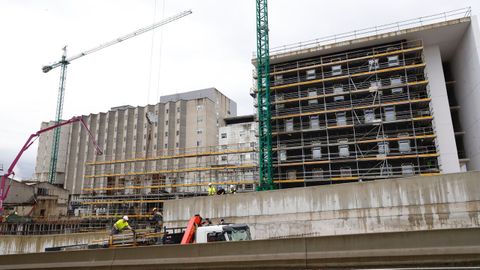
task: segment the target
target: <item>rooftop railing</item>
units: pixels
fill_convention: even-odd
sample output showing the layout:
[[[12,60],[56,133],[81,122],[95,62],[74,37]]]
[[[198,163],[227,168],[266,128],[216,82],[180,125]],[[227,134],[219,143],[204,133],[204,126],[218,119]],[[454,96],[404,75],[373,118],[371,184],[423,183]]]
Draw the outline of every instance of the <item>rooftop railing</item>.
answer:
[[[471,7],[463,8],[427,16],[424,16],[416,18],[378,26],[356,30],[349,32],[338,34],[301,42],[275,47],[270,49],[270,56],[276,55],[296,50],[308,49],[336,43],[361,38],[387,33],[394,31],[398,31],[416,27],[419,27],[436,23],[445,22],[451,20],[470,17],[471,13]]]

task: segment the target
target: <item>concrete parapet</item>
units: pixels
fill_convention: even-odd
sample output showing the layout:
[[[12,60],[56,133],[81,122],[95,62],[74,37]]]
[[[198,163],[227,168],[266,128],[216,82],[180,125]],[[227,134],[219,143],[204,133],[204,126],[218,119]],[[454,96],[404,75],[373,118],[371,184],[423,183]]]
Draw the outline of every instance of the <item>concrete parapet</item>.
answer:
[[[83,233],[61,234],[37,235],[2,235],[0,238],[0,255],[44,252],[45,248],[49,247],[84,244],[88,244],[92,241],[107,238],[108,234],[107,232],[99,232],[95,233]]]
[[[261,239],[300,235],[314,236],[424,230],[479,227],[480,207],[480,172],[470,172],[424,177],[416,177],[376,181],[290,189],[208,197],[200,197],[168,201],[164,203],[164,216],[167,226],[184,226],[189,218],[195,214],[211,218],[214,222],[222,218],[229,222],[250,224],[253,239]]]

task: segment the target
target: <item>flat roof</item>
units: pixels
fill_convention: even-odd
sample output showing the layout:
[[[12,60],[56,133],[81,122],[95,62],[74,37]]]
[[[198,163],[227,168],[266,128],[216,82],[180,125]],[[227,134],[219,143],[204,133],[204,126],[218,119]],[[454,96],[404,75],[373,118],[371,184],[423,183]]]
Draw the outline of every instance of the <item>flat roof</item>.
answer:
[[[465,18],[456,19],[412,28],[359,38],[326,45],[322,45],[305,49],[294,50],[270,56],[270,63],[273,64],[299,60],[319,56],[337,53],[344,51],[367,47],[400,40],[422,40],[425,46],[434,45],[438,45],[442,54],[442,59],[449,60],[458,44],[471,22],[471,17],[463,17]]]

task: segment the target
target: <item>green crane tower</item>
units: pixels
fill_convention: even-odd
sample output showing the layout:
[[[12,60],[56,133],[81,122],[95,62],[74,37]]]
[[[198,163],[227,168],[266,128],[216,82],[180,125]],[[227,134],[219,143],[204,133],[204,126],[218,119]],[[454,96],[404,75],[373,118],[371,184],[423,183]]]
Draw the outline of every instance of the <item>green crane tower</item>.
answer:
[[[258,117],[259,153],[259,185],[258,190],[270,190],[275,188],[273,181],[272,156],[271,122],[270,99],[270,69],[269,44],[268,13],[267,0],[256,0],[256,22],[257,44],[257,89]]]

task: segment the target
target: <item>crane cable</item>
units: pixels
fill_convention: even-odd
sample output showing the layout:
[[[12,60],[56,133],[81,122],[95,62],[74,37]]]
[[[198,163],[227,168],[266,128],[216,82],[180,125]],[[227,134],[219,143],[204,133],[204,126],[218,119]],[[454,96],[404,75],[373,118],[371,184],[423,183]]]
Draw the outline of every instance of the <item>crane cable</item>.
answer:
[[[146,104],[148,105],[150,101],[151,82],[152,78],[152,74],[153,58],[155,34],[155,31],[152,31],[151,47],[150,51],[149,68],[149,73],[147,85],[147,97]],[[153,23],[155,23],[156,19],[157,7],[157,0],[155,0],[154,3]]]
[[[148,87],[147,100],[147,104],[149,104],[151,95],[152,83],[153,64],[155,39],[155,31],[152,34],[151,44],[150,57],[149,66]],[[159,102],[160,88],[160,78],[162,59],[163,36],[163,29],[160,29],[160,34],[159,47],[158,45],[159,51],[159,56],[158,73],[157,71],[158,76],[156,84],[156,99],[154,103]],[[157,19],[157,0],[154,0],[154,8],[153,21],[155,22]],[[163,20],[165,16],[165,0],[162,0],[162,12],[161,19]]]
[[[162,59],[163,39],[163,29],[164,28],[160,29],[159,54],[159,61],[158,70],[157,87],[156,92],[157,90],[156,102],[159,102],[160,100],[160,87],[161,75],[160,77],[162,66]],[[162,19],[166,18],[165,17],[165,8],[166,4],[164,3],[167,1],[163,0],[162,1]]]

